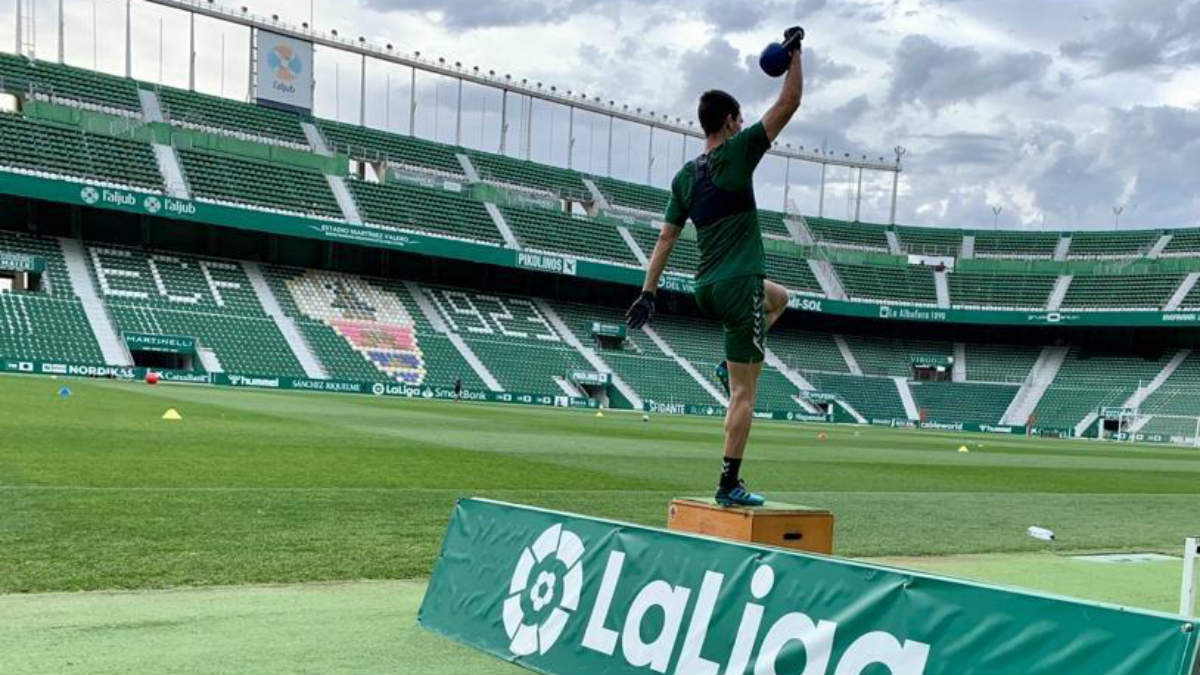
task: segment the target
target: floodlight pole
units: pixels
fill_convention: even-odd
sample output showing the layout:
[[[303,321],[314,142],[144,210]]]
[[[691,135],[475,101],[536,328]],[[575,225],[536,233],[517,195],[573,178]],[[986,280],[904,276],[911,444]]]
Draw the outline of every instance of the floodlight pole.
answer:
[[[654,126],[650,124],[648,139],[647,167],[646,180],[647,185],[651,183],[653,156],[653,146]]]
[[[17,0],[15,16],[16,20],[15,33],[15,47],[14,52],[19,56],[23,54],[22,45],[22,15],[24,0]]]
[[[894,149],[896,156],[896,164],[893,173],[890,216],[890,224],[895,224],[896,220],[896,212],[898,188],[898,177],[901,170],[901,159],[906,152],[905,147],[897,145]]]
[[[818,217],[823,217],[824,204],[825,198],[826,170],[828,165],[822,161],[821,165],[820,182],[818,212]]]
[[[863,168],[859,166],[858,171],[857,188],[855,201],[854,222],[860,222],[860,211],[862,191],[862,186]]]
[[[611,178],[612,175],[612,146],[614,122],[615,117],[609,114],[608,119],[607,157],[606,166],[606,175]]]
[[[533,101],[533,97],[527,97],[528,103],[526,110],[525,139],[525,158],[527,161],[531,160],[532,136],[532,121]]]
[[[365,126],[366,82],[365,76],[366,60],[366,54],[361,54],[360,65],[360,97],[359,126]]]
[[[417,105],[415,95],[415,82],[416,68],[412,67],[410,71],[410,99],[409,112],[409,136],[415,136],[415,112]]]
[[[132,78],[132,47],[131,24],[131,0],[126,0],[125,25],[125,78]]]
[[[461,147],[462,111],[463,79],[458,77],[456,101],[456,118],[455,141],[455,145]]]
[[[507,105],[508,89],[502,89],[502,99],[500,127],[499,154],[504,155],[506,147],[506,137],[508,128],[507,117]]]
[[[785,178],[783,194],[783,206],[781,210],[786,213],[787,209],[790,183],[790,158],[785,158]]]
[[[189,12],[189,69],[188,86],[190,91],[195,91],[195,63],[196,59],[195,44],[195,13]]]
[[[61,65],[64,61],[64,24],[65,20],[64,13],[64,0],[58,0],[58,23],[57,27],[58,47],[58,61]]]
[[[254,94],[256,74],[256,48],[257,42],[256,40],[258,29],[252,28],[250,32],[248,49],[249,53],[248,64],[248,73],[247,94],[246,99],[249,104],[254,102]]]
[[[390,131],[390,121],[391,123],[390,106],[391,91],[390,82],[390,72],[385,74],[385,123],[384,128]]]
[[[575,141],[574,134],[574,106],[568,106],[569,113],[568,126],[568,143],[567,166],[568,169],[572,169],[573,165],[573,154]]]

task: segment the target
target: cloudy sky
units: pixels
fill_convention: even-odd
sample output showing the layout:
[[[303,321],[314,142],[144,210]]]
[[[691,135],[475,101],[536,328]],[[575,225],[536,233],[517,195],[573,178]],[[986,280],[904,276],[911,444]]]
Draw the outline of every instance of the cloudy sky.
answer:
[[[807,28],[803,108],[780,139],[793,145],[888,158],[897,144],[906,147],[897,216],[899,223],[990,228],[998,205],[1000,228],[1090,229],[1114,227],[1113,206],[1121,206],[1120,227],[1196,226],[1200,220],[1200,1],[989,0],[706,0],[642,2],[611,0],[242,0],[226,4],[294,23],[314,18],[316,27],[453,61],[650,111],[693,120],[697,94],[708,88],[725,88],[741,100],[748,119],[759,117],[779,88],[755,66],[758,51],[794,22]],[[456,83],[418,73],[414,125],[416,134],[494,151],[500,147],[499,93],[479,87],[464,88],[462,129],[455,129]],[[606,120],[576,113],[571,144],[566,109],[537,102],[532,108],[532,159],[576,168],[602,174],[609,170]],[[179,86],[187,85],[187,19],[181,12],[134,0],[134,77]],[[66,0],[66,62],[123,74],[123,0]],[[683,157],[696,154],[699,144],[658,132],[651,150],[645,128],[617,124],[610,169],[617,177],[666,185]],[[245,30],[205,19],[197,23],[198,90],[244,98],[247,87]],[[316,114],[350,121],[359,120],[359,60],[353,56],[320,49],[316,57]],[[366,123],[408,132],[410,70],[368,63]],[[818,212],[818,167],[769,159],[756,177],[760,206],[782,209],[786,171],[788,198],[806,215]],[[861,219],[882,222],[888,219],[891,176],[865,173]],[[828,170],[824,213],[835,218],[853,216],[851,180],[845,169]],[[37,55],[56,59],[56,0],[37,0]],[[509,99],[508,154],[524,151],[524,101]],[[14,0],[0,8],[0,49],[14,50]]]

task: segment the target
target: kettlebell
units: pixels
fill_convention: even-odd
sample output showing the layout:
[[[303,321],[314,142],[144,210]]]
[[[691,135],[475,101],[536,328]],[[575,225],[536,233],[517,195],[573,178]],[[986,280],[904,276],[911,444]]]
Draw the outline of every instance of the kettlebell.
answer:
[[[783,43],[771,43],[765,47],[760,56],[760,68],[771,77],[778,77],[784,74],[788,69],[793,51],[798,48],[805,35],[803,28],[796,26],[785,30]]]

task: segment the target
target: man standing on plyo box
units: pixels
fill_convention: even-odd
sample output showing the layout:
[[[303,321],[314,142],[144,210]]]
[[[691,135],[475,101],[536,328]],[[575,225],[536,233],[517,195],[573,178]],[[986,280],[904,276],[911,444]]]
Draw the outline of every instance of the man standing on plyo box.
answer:
[[[747,490],[738,474],[750,429],[758,379],[762,367],[765,333],[785,311],[788,297],[785,287],[765,279],[764,250],[753,188],[753,170],[801,104],[803,81],[799,43],[791,53],[789,66],[778,99],[759,122],[743,129],[739,102],[724,91],[710,90],[701,95],[698,108],[699,119],[706,136],[705,153],[684,165],[674,178],[661,232],[650,259],[641,295],[625,316],[630,328],[639,328],[651,319],[659,279],[681,230],[689,216],[696,228],[700,262],[695,278],[697,304],[706,315],[722,322],[726,360],[716,369],[729,397],[724,436],[724,459],[715,498],[723,506],[760,506],[765,498]]]

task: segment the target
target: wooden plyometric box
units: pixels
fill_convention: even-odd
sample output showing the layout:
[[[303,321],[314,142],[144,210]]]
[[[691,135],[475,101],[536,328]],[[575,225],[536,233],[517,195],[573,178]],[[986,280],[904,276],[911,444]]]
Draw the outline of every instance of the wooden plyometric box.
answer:
[[[726,507],[718,505],[712,499],[698,498],[676,498],[670,504],[668,514],[668,529],[742,541],[826,554],[832,554],[834,516],[829,510],[789,504],[769,502],[761,507]]]

